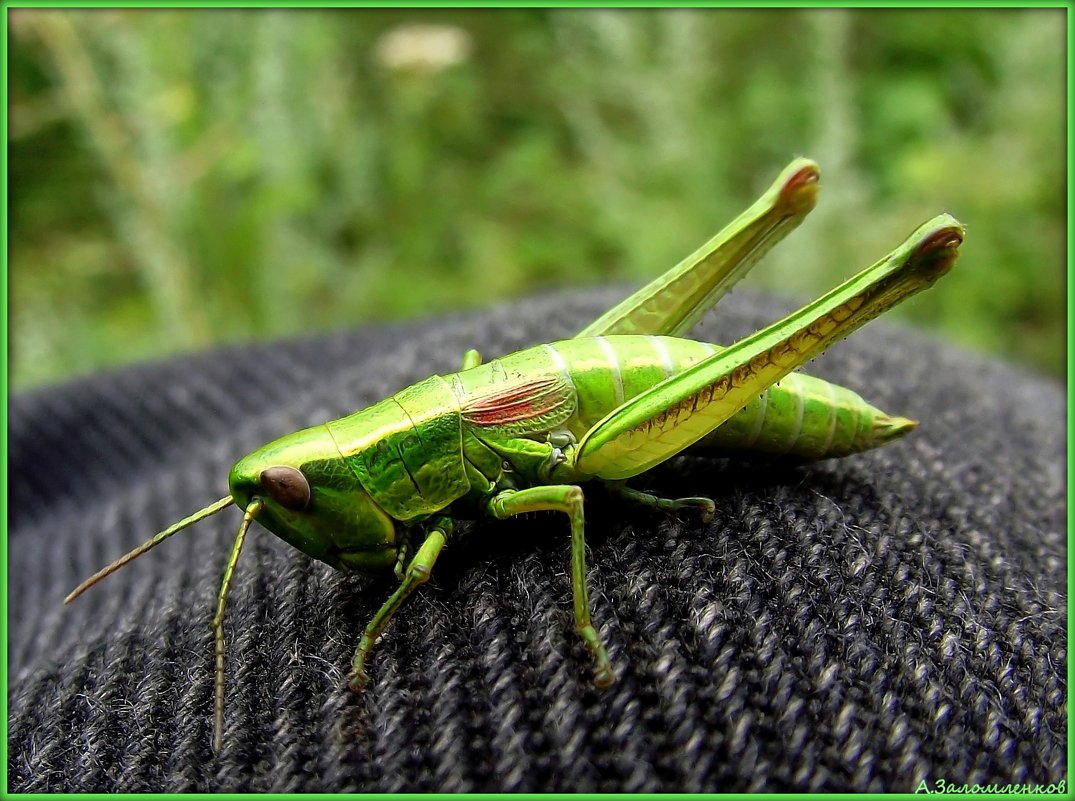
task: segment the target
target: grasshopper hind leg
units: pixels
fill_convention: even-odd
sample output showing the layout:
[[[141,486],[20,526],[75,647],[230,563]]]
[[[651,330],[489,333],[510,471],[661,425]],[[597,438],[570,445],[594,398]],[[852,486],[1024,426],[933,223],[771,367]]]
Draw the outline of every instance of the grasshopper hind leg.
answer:
[[[622,482],[607,481],[604,485],[613,492],[630,501],[653,509],[657,509],[667,513],[674,514],[681,511],[694,511],[698,513],[704,522],[710,521],[715,513],[715,504],[712,499],[702,496],[693,496],[674,499],[666,498],[629,488]]]

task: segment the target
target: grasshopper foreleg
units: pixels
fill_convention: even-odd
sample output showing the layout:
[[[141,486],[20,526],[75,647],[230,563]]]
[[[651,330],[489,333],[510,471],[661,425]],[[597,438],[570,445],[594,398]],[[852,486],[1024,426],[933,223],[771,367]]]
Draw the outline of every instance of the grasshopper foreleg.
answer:
[[[596,662],[594,682],[598,687],[607,687],[615,681],[615,675],[605,647],[592,623],[586,578],[584,526],[584,496],[580,487],[572,485],[548,485],[515,491],[511,490],[502,492],[492,498],[488,504],[489,512],[499,520],[523,513],[538,511],[559,511],[568,515],[571,528],[572,578],[576,627]]]
[[[360,692],[368,681],[365,664],[371,650],[391,618],[403,603],[415,590],[429,579],[433,567],[453,528],[453,521],[447,517],[439,517],[432,524],[425,539],[409,563],[398,587],[366,626],[354,656],[348,686],[352,691]]]

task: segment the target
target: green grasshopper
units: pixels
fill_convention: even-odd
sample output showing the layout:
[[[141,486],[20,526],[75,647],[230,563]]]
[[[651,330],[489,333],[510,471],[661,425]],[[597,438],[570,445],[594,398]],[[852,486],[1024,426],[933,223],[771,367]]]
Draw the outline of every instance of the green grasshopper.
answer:
[[[907,296],[927,287],[951,268],[965,233],[962,224],[944,213],[926,223],[894,251],[855,277],[786,318],[726,348],[681,338],[771,246],[795,229],[816,203],[820,170],[814,162],[802,158],[792,162],[757,202],[691,256],[583,329],[574,339],[534,346],[483,364],[476,350],[466,353],[460,373],[431,377],[352,415],[279,438],[237,461],[229,472],[229,494],[168,528],[86,580],[67,597],[66,602],[179,531],[234,504],[244,513],[222,580],[212,625],[215,641],[214,749],[221,748],[224,713],[224,612],[233,575],[249,527],[254,520],[299,550],[340,570],[367,572],[395,571],[400,584],[364,629],[353,660],[348,687],[359,692],[367,682],[366,663],[373,645],[399,607],[428,578],[458,519],[487,515],[502,520],[525,512],[558,511],[570,519],[574,621],[596,665],[594,683],[607,688],[615,677],[606,649],[591,620],[585,566],[583,482],[598,479],[629,499],[667,511],[693,509],[711,516],[716,505],[706,497],[664,499],[627,487],[625,482],[693,445],[726,454],[785,454],[801,461],[847,455],[883,445],[915,428],[914,421],[881,412],[847,389],[792,371]]]

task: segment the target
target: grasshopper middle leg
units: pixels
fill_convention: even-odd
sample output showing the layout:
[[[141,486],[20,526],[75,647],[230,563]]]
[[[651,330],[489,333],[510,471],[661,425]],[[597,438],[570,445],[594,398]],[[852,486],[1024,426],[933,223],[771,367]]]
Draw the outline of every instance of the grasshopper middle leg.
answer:
[[[584,496],[580,487],[573,485],[548,485],[513,491],[504,491],[493,497],[488,504],[490,513],[500,520],[522,513],[536,511],[561,511],[568,515],[571,528],[572,576],[575,621],[578,630],[596,663],[594,682],[600,688],[609,687],[616,679],[605,647],[592,623],[586,577],[584,527]]]

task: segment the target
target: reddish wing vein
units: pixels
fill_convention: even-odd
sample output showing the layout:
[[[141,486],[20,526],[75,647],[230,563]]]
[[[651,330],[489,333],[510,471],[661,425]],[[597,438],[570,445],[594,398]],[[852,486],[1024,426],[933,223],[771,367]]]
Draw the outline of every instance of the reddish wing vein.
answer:
[[[564,380],[558,377],[544,377],[496,387],[493,391],[474,398],[465,404],[462,410],[464,419],[473,424],[481,426],[496,426],[530,420],[553,411],[570,399],[570,392]]]

